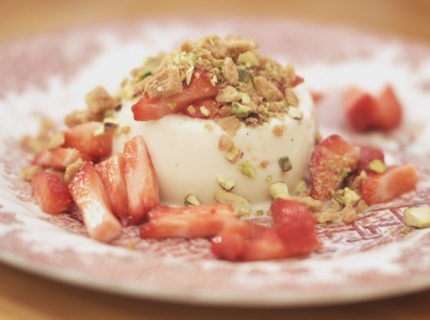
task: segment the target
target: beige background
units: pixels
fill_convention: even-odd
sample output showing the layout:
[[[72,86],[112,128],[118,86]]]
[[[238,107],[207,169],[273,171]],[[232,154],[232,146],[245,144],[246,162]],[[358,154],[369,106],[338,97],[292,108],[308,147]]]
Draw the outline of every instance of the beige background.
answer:
[[[221,0],[207,1],[143,0],[139,1],[125,0],[0,0],[0,44],[19,38],[31,36],[42,32],[84,24],[91,24],[118,19],[156,17],[178,15],[258,15],[266,17],[278,17],[307,19],[357,27],[373,31],[383,31],[418,40],[430,44],[430,0],[299,0],[293,1],[271,0]],[[261,309],[222,308],[181,305],[120,297],[66,285],[34,276],[0,263],[0,319],[104,319],[204,319],[213,320],[245,319],[249,320],[276,319],[314,320],[337,319],[347,320],[360,319],[408,319],[413,320],[430,318],[430,290],[397,298],[377,301],[339,306],[314,308]]]

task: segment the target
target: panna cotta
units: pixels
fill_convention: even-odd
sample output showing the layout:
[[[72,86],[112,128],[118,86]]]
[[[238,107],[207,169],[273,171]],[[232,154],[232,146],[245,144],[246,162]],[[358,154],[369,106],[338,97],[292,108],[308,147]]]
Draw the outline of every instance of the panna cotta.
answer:
[[[305,85],[296,76],[290,64],[284,68],[269,58],[261,58],[257,51],[258,46],[254,41],[234,38],[222,39],[216,36],[208,36],[195,41],[187,41],[181,44],[180,50],[146,60],[143,66],[132,72],[132,79],[124,82],[121,94],[123,98],[121,110],[117,113],[118,133],[114,139],[113,152],[122,152],[124,143],[136,135],[143,136],[152,159],[159,186],[161,204],[182,206],[191,193],[202,204],[231,201],[222,199],[226,194],[237,196],[250,203],[252,210],[268,210],[272,198],[269,191],[270,184],[281,181],[285,182],[290,190],[294,190],[306,175],[310,155],[318,135],[313,100]],[[142,106],[146,113],[140,113]]]

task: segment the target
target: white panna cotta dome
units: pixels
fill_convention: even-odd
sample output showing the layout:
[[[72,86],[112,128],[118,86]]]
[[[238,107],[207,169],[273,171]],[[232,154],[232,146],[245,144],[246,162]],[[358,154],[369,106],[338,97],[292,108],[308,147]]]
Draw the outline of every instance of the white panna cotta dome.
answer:
[[[282,120],[278,118],[271,118],[269,122],[254,127],[243,124],[232,137],[212,120],[197,119],[181,114],[169,115],[157,120],[147,121],[134,121],[131,107],[135,101],[124,101],[118,119],[120,127],[129,126],[130,130],[127,134],[122,134],[114,140],[114,152],[122,152],[124,142],[136,135],[142,135],[150,153],[159,185],[161,203],[167,205],[183,205],[186,197],[190,193],[194,194],[202,204],[215,203],[214,193],[222,189],[216,178],[234,179],[235,185],[231,192],[248,200],[253,210],[267,210],[272,199],[269,192],[269,185],[278,181],[285,181],[290,190],[294,190],[306,174],[310,155],[315,144],[317,128],[312,97],[303,83],[292,89],[300,101],[298,109],[302,115],[301,119],[295,119],[285,113]],[[225,152],[218,148],[220,137],[226,134],[240,151],[240,157],[234,164],[225,157]],[[251,178],[240,171],[244,161],[255,169],[255,176]],[[288,157],[293,168],[286,172],[282,171],[279,162],[281,157]],[[284,128],[281,136],[275,134],[273,130],[275,126]]]

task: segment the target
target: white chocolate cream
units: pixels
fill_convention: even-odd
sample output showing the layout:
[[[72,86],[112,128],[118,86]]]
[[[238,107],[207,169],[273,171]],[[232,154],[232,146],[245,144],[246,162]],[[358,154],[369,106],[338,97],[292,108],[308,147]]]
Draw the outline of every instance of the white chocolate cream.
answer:
[[[293,89],[300,102],[298,108],[303,114],[302,120],[296,120],[285,114],[284,119],[272,118],[269,123],[256,127],[245,126],[243,122],[235,135],[230,137],[234,145],[240,148],[241,156],[234,164],[227,160],[224,151],[218,150],[218,143],[221,135],[229,135],[212,120],[194,119],[181,114],[169,115],[157,120],[142,122],[134,120],[131,108],[133,102],[125,102],[118,118],[120,127],[129,126],[131,131],[126,135],[122,134],[114,141],[114,152],[122,152],[124,142],[136,135],[142,135],[146,142],[155,168],[159,186],[161,203],[169,205],[183,205],[186,196],[191,193],[195,194],[201,203],[206,204],[215,203],[214,192],[222,189],[217,181],[218,176],[235,180],[235,186],[232,192],[247,199],[250,203],[253,210],[268,210],[271,199],[269,192],[269,184],[279,181],[285,181],[292,191],[306,175],[310,155],[314,146],[317,129],[312,98],[303,83]],[[241,173],[242,161],[247,161],[256,171],[254,179]],[[278,160],[285,155],[289,157],[293,168],[287,172],[282,172]],[[284,125],[285,129],[282,136],[275,135],[272,130],[275,125]],[[265,168],[260,164],[267,162]]]

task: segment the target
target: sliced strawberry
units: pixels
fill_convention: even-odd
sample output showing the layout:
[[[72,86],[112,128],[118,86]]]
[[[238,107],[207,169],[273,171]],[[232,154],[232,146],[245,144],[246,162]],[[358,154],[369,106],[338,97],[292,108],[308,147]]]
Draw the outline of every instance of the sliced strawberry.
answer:
[[[211,237],[218,233],[228,221],[237,219],[233,209],[230,205],[214,204],[216,205],[202,205],[194,207],[188,207],[172,208],[166,206],[154,208],[148,215],[149,221],[140,227],[140,234],[142,238],[168,238],[175,237],[188,238]]]
[[[295,80],[292,84],[292,87],[294,87],[302,83],[304,83],[304,78],[300,76],[296,75]]]
[[[266,228],[264,227],[245,220],[246,221],[232,221],[223,227],[212,240],[211,246],[211,250],[214,255],[219,258],[231,261],[241,260],[246,246],[255,238],[263,232]],[[252,254],[248,253],[249,257]]]
[[[296,201],[291,201],[278,198],[272,203],[270,210],[273,216],[275,229],[278,235],[288,250],[288,256],[295,256],[309,253],[316,249],[319,245],[319,242],[316,233],[315,227],[316,221],[311,211],[305,206]]]
[[[311,90],[310,89],[310,94],[314,103],[314,104],[318,104],[324,97],[324,95],[320,92],[315,91]]]
[[[373,127],[377,129],[386,130],[390,130],[395,128],[399,126],[401,122],[402,118],[402,108],[399,101],[390,85],[384,86],[384,88],[376,98],[377,110],[376,117],[373,122]]]
[[[99,163],[94,166],[102,180],[107,194],[112,211],[125,225],[128,219],[128,202],[125,175],[125,160],[123,154],[117,154]]]
[[[113,135],[113,131],[108,131],[104,133],[99,135],[95,135],[96,129],[103,125],[101,122],[88,122],[74,127],[65,132],[65,141],[64,146],[76,149],[83,153],[95,158],[104,158],[109,156],[112,151]]]
[[[39,171],[32,176],[31,183],[32,190],[41,210],[46,213],[53,214],[57,214],[67,210],[73,205],[73,200],[66,183],[60,179],[57,175],[43,171]]]
[[[394,165],[387,168],[384,173],[380,174],[376,173],[370,174],[361,183],[361,196],[368,206],[388,201],[402,194],[411,191],[415,189],[418,178],[417,177],[415,165],[411,164],[406,164],[404,165]]]
[[[93,161],[93,158],[87,155],[80,152],[76,149],[59,147],[52,150],[44,150],[34,156],[32,163],[45,167],[52,167],[60,169],[66,169],[69,165],[73,163],[80,158],[84,161]]]
[[[360,154],[360,158],[357,164],[356,171],[357,174],[364,170],[368,173],[371,172],[368,168],[369,163],[374,160],[380,160],[384,163],[384,156],[383,152],[379,149],[374,147],[368,146],[359,146]]]
[[[76,204],[81,211],[86,228],[91,238],[101,242],[109,242],[118,236],[122,228],[120,223],[111,211],[108,198],[102,181],[96,170],[91,163],[86,162],[75,175],[69,186],[70,192]]]
[[[356,87],[351,87],[346,93],[344,99],[343,105],[346,116],[349,123],[354,130],[359,132],[363,132],[372,128],[374,122],[377,116],[377,107],[376,102],[373,96],[366,92]]]
[[[185,108],[183,112],[190,117],[194,118],[205,119],[215,119],[220,118],[220,114],[219,111],[220,109],[217,103],[214,99],[203,99],[205,100],[200,100],[192,103],[189,107]],[[210,114],[206,114],[207,111]]]
[[[315,199],[320,200],[326,200],[332,191],[336,190],[341,184],[345,177],[344,174],[354,169],[359,159],[359,150],[345,141],[339,135],[331,135],[319,143],[315,148],[311,156],[309,167],[311,187],[310,195]]]
[[[194,102],[196,101],[214,97],[218,92],[218,87],[211,85],[208,73],[195,70],[188,86],[184,85],[182,92],[163,99],[150,99],[147,93],[144,93],[136,104],[132,106],[132,111],[134,115],[134,119],[138,121],[145,121],[158,119],[169,114],[178,113],[182,111]]]
[[[125,170],[125,176],[128,201],[128,213],[131,224],[138,224],[143,222],[147,213],[155,207],[159,205],[159,194],[158,185],[155,172],[149,152],[148,152],[146,144],[142,136],[136,136],[124,144]]]

